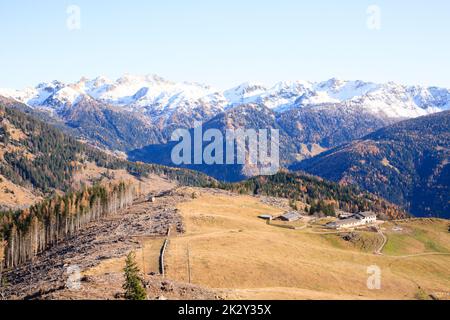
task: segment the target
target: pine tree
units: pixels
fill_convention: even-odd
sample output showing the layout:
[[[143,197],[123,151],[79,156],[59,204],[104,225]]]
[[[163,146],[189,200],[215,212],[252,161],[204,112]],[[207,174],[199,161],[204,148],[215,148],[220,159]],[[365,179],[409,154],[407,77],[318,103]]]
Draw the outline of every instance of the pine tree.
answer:
[[[126,259],[126,265],[124,269],[124,273],[125,281],[123,285],[123,289],[125,290],[125,295],[126,299],[131,300],[146,300],[147,296],[142,284],[142,280],[139,275],[139,269],[136,263],[135,253],[131,252]]]

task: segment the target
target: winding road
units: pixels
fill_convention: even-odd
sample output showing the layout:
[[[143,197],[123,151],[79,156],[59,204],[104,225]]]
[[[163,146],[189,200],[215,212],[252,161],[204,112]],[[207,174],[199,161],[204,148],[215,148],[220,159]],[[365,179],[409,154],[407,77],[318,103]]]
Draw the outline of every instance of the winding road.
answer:
[[[376,250],[375,250],[374,254],[378,255],[382,255],[382,252],[387,243],[388,239],[386,235],[382,232],[381,228],[378,227],[377,230],[378,234],[382,236],[383,240],[383,242],[380,247]]]

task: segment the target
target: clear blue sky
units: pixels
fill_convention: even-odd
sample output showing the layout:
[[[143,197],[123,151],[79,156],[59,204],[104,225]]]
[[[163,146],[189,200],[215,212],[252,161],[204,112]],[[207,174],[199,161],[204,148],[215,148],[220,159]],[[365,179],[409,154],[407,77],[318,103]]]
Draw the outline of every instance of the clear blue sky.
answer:
[[[223,1],[175,0],[156,1],[132,0],[15,0],[0,2],[0,87],[22,87],[53,79],[68,81],[78,80],[82,76],[94,77],[98,75],[116,77],[125,73],[140,74],[154,73],[175,81],[195,81],[209,83],[222,88],[233,86],[245,81],[258,81],[268,84],[283,80],[323,80],[333,77],[384,82],[389,80],[410,84],[423,84],[450,87],[450,0],[371,0],[328,0],[274,0],[270,1],[232,0]],[[66,27],[67,7],[73,3],[81,8],[81,30],[71,31]],[[377,4],[381,10],[381,28],[378,32],[366,26],[368,5]]]

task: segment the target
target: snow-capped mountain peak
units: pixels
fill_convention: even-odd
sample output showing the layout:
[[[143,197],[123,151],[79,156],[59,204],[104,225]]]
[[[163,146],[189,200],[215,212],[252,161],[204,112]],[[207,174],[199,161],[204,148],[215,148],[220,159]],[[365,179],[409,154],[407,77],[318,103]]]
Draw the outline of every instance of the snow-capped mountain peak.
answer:
[[[267,91],[267,88],[263,85],[259,83],[245,82],[236,87],[224,91],[223,94],[224,98],[232,104],[237,104],[246,103],[247,100],[252,100],[257,99],[257,97],[263,94]]]

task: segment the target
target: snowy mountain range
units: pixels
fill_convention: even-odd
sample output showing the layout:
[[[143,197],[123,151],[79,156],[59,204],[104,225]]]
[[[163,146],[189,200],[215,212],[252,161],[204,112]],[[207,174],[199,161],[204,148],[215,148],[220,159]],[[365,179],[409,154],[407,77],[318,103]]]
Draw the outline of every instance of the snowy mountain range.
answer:
[[[75,106],[84,99],[92,99],[98,102],[149,116],[152,121],[168,118],[174,113],[185,113],[200,108],[206,110],[208,114],[216,114],[238,105],[253,103],[260,104],[278,113],[301,107],[328,104],[340,104],[344,106],[356,106],[362,110],[381,117],[394,118],[412,118],[450,109],[450,89],[433,87],[407,86],[391,83],[379,84],[360,81],[345,81],[334,79],[322,82],[296,81],[278,83],[271,88],[255,83],[244,83],[228,90],[219,90],[207,85],[195,83],[175,83],[155,75],[139,76],[126,75],[116,80],[100,77],[91,80],[84,78],[77,82],[68,84],[57,81],[39,84],[35,87],[22,90],[0,89],[0,96],[11,98],[36,108],[59,112],[65,108]]]
[[[138,152],[149,145],[163,145],[168,142],[173,131],[179,128],[192,128],[195,121],[202,121],[207,126],[223,130],[231,126],[261,129],[274,128],[281,130],[284,165],[307,158],[329,149],[362,137],[376,130],[401,120],[414,118],[450,109],[450,89],[434,87],[406,86],[393,83],[378,84],[370,82],[331,79],[323,82],[298,81],[280,82],[271,87],[255,83],[245,83],[227,90],[220,90],[207,85],[187,82],[179,83],[169,81],[155,75],[138,76],[126,75],[114,81],[103,76],[92,79],[83,78],[76,83],[64,83],[60,81],[39,84],[35,87],[22,90],[0,89],[0,100],[5,99],[28,106],[40,114],[45,114],[45,121],[52,121],[78,137],[105,148],[141,155],[136,160],[151,162],[155,160],[155,152]]]

